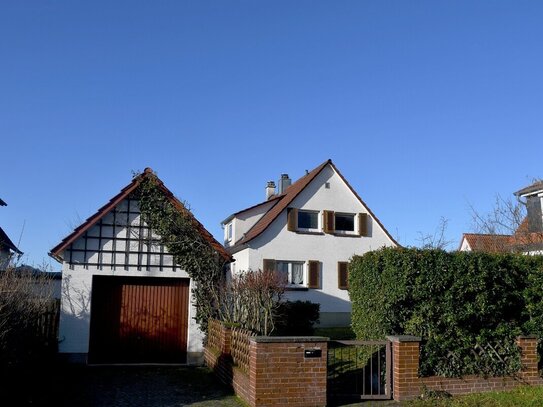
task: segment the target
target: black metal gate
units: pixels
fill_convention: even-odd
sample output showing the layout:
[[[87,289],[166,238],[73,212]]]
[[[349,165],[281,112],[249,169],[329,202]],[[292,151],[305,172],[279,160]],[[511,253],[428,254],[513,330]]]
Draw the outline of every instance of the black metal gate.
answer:
[[[363,341],[345,340],[343,341],[330,341],[328,352],[328,396],[330,404],[374,399],[392,399],[391,374],[391,347],[389,341]]]

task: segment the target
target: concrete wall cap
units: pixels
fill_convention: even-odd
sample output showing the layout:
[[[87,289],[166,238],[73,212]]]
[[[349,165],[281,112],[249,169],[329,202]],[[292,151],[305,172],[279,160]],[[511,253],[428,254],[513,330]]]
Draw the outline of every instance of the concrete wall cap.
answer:
[[[395,336],[387,336],[386,339],[392,342],[397,342],[401,343],[406,342],[419,342],[423,339],[421,337],[409,335],[397,335]]]
[[[303,342],[307,343],[308,342],[312,343],[319,342],[328,342],[330,338],[318,336],[279,336],[275,337],[265,336],[255,336],[249,338],[251,342],[262,343],[299,343]]]

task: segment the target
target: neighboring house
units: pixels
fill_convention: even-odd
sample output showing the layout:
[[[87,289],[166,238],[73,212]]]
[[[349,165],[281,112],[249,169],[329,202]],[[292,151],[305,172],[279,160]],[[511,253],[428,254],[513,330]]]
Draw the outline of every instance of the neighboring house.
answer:
[[[474,251],[494,253],[501,253],[509,251],[511,235],[486,234],[464,233],[459,246],[459,251]]]
[[[527,214],[526,218],[520,226],[515,234],[515,238],[513,243],[518,251],[520,251],[531,254],[543,254],[543,181],[538,181],[514,193],[520,201],[523,199],[526,206]]]
[[[202,333],[194,319],[195,311],[191,290],[193,282],[185,271],[179,268],[158,235],[152,232],[141,218],[138,203],[133,193],[145,177],[155,176],[148,167],[144,173],[136,177],[105,205],[78,227],[51,251],[50,255],[62,263],[62,288],[59,353],[66,355],[69,360],[93,363],[201,363],[203,352]],[[193,218],[201,234],[220,255],[229,260],[230,256],[203,226]],[[157,177],[160,188],[174,206],[185,215],[193,216]]]
[[[0,226],[0,271],[6,269],[10,263],[11,260],[15,254],[21,255],[23,254],[15,245]],[[4,201],[0,199],[0,206],[5,206],[7,205]]]
[[[543,254],[543,181],[537,181],[531,185],[516,192],[514,194],[520,202],[526,206],[526,217],[512,235],[482,234],[465,233],[462,238],[459,247],[459,251],[470,251],[499,252],[503,253],[510,252],[518,252],[528,254]]]
[[[232,274],[250,270],[276,270],[284,273],[288,281],[287,290],[287,300],[306,300],[320,304],[320,326],[344,326],[350,323],[351,304],[348,293],[347,263],[353,255],[358,255],[387,246],[398,246],[396,242],[368,207],[356,193],[332,162],[328,160],[293,183],[286,173],[282,175],[276,192],[274,182],[268,182],[266,189],[266,201],[235,213],[222,222],[225,233],[225,245],[235,260],[230,269]]]

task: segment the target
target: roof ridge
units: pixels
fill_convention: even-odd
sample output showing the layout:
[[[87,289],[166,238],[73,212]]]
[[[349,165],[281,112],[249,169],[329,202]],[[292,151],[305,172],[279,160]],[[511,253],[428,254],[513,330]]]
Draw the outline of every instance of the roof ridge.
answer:
[[[199,231],[214,249],[224,258],[231,258],[224,248],[211,234],[182,203],[164,184],[162,180],[155,174],[151,168],[146,167],[143,173],[138,174],[133,177],[132,181],[93,214],[77,227],[57,245],[50,251],[49,255],[59,261],[61,261],[60,254],[72,243],[110,211],[133,192],[137,188],[144,178],[152,177],[157,181],[157,185],[175,207],[179,211],[189,216],[196,224]]]

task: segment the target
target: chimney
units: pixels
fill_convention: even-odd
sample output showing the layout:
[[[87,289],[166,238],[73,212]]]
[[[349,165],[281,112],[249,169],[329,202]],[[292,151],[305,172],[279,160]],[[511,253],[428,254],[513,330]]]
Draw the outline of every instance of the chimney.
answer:
[[[269,181],[267,182],[266,191],[266,199],[269,200],[275,193],[275,185],[274,181]]]
[[[278,190],[278,194],[280,194],[284,193],[291,184],[291,180],[288,175],[289,174],[281,174],[281,177],[279,181]]]

